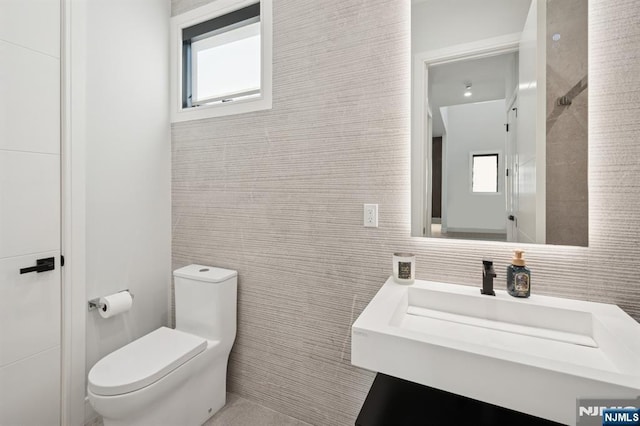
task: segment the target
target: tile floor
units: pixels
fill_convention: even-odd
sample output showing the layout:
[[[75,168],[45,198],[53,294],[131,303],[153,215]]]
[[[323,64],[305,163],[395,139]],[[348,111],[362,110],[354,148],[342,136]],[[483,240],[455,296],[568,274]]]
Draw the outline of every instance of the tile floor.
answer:
[[[226,405],[202,426],[310,426],[309,424],[285,415],[232,393],[228,393]],[[95,419],[84,426],[103,426],[102,419]]]
[[[227,393],[227,404],[218,412],[202,426],[311,426],[307,423],[288,416],[231,393]]]

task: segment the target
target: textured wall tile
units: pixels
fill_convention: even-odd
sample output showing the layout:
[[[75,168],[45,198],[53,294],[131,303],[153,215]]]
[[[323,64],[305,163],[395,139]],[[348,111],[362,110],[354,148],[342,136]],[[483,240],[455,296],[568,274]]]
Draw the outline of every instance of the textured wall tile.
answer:
[[[588,4],[583,0],[547,0],[546,93],[547,98],[546,173],[546,242],[552,244],[566,244],[582,246],[588,246],[588,91],[586,87],[588,59],[587,33],[588,25]],[[555,102],[562,96],[568,96],[572,102],[570,106],[560,106]],[[554,34],[561,34],[558,40],[553,39]]]
[[[239,270],[238,334],[229,365],[229,390],[315,425],[352,425],[373,378],[373,374],[350,366],[350,326],[391,273],[391,254],[397,250],[417,253],[417,278],[480,286],[482,256],[494,257],[498,271],[504,271],[512,255],[513,244],[410,238],[409,175],[410,1],[356,0],[321,2],[306,0],[274,0],[274,103],[271,111],[173,124],[173,267],[195,262]],[[640,317],[640,285],[634,273],[640,253],[640,47],[640,11],[635,0],[612,2],[590,0],[589,199],[589,247],[526,246],[534,293],[616,303],[636,318]],[[362,203],[379,203],[379,229],[362,228]],[[174,15],[204,1],[173,0]],[[504,285],[504,273],[498,275],[498,285]]]

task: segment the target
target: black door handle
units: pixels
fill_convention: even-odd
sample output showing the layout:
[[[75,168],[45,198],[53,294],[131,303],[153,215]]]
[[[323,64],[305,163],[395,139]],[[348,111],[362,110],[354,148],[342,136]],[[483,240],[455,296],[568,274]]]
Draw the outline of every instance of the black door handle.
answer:
[[[47,258],[37,259],[37,263],[36,266],[29,267],[20,269],[20,274],[23,274],[33,272],[41,273],[42,272],[53,270],[55,269],[55,258],[53,257]]]

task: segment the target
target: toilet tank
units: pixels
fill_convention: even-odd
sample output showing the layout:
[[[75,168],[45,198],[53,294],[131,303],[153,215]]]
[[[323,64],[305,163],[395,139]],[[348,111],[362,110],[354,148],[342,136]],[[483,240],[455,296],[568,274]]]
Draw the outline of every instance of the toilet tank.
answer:
[[[176,330],[187,332],[211,340],[219,340],[222,347],[231,347],[236,336],[237,271],[213,267],[193,264],[174,271]]]

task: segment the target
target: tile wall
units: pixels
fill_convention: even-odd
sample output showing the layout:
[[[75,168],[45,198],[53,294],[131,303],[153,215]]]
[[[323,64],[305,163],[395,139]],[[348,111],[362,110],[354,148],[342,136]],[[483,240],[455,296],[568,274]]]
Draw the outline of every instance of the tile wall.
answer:
[[[515,246],[502,243],[419,239],[410,237],[409,175],[410,57],[410,1],[354,0],[323,2],[307,0],[274,0],[274,99],[271,111],[175,124],[172,128],[172,172],[173,268],[196,262],[239,270],[238,334],[229,365],[229,390],[276,410],[316,425],[352,425],[374,375],[350,365],[350,326],[391,272],[391,253],[402,250],[417,253],[417,278],[480,286],[482,257],[493,257],[499,270],[505,270]],[[635,0],[616,1],[590,0],[589,211],[589,247],[526,246],[534,293],[615,303],[640,320],[640,285],[636,274],[640,248],[640,11]],[[363,203],[379,203],[379,229],[362,228]],[[173,14],[184,12],[207,1],[173,0]]]
[[[587,86],[588,76],[587,64],[588,58],[587,44],[588,12],[587,3],[583,0],[547,0],[547,130],[546,174],[547,178],[546,195],[546,242],[552,244],[559,243],[582,246],[588,246],[588,90]],[[563,106],[557,104],[557,99],[565,95],[571,99],[571,105]]]

